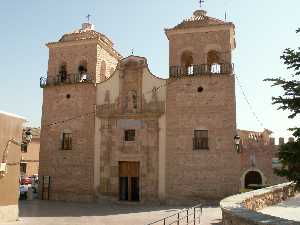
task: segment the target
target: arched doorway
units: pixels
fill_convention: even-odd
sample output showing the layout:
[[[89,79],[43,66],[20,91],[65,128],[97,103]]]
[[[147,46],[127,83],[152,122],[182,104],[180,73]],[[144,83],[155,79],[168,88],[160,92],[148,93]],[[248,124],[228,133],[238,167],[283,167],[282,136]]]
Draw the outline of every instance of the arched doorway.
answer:
[[[244,178],[245,184],[244,183],[245,187],[246,188],[251,188],[251,185],[262,185],[262,177],[260,173],[256,171],[248,171],[246,175],[245,176],[245,180]]]

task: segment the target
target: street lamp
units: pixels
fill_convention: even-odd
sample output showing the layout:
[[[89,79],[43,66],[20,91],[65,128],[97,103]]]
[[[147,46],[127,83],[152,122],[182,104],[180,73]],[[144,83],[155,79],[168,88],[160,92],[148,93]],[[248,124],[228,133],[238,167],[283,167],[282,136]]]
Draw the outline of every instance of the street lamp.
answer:
[[[234,138],[235,146],[237,153],[241,153],[240,142],[240,136],[239,135],[235,135]]]
[[[2,177],[6,175],[7,173],[7,159],[9,150],[9,146],[11,143],[20,146],[25,146],[27,147],[30,143],[32,138],[32,134],[31,129],[29,129],[25,131],[25,135],[22,137],[22,141],[19,141],[13,138],[7,141],[5,148],[5,149],[2,156],[2,160],[0,164],[0,177]]]

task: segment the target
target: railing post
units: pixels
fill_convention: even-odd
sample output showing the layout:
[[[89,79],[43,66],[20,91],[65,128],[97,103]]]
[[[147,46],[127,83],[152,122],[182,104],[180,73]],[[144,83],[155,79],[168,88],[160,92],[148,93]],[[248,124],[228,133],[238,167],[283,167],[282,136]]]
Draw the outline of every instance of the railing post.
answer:
[[[189,209],[187,209],[187,225],[189,224]]]
[[[196,225],[196,208],[194,206],[194,210],[193,208],[194,212],[193,221],[194,221],[194,225]]]
[[[180,215],[178,212],[177,217],[177,225],[179,225],[179,221]]]
[[[166,225],[166,219],[164,218],[163,224]]]

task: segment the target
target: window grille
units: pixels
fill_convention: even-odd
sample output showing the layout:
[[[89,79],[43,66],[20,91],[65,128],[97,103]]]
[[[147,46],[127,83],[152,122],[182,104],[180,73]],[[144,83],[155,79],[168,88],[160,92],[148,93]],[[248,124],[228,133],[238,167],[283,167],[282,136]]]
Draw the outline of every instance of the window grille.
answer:
[[[125,136],[124,134],[125,140],[126,141],[135,141],[135,130],[125,130]]]
[[[193,145],[193,149],[196,150],[209,149],[208,144],[208,130],[195,130],[194,132]]]
[[[72,150],[72,133],[63,133],[62,142],[62,150]]]

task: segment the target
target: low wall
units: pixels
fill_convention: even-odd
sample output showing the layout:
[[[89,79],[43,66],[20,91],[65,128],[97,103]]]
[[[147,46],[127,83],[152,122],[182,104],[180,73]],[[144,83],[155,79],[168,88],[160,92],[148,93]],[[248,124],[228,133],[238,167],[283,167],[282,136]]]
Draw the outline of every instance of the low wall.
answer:
[[[268,206],[275,205],[285,200],[290,197],[294,196],[295,192],[295,184],[290,182],[262,189],[232,196],[222,200],[220,204],[222,211],[223,225],[300,225],[300,222],[292,221],[257,212],[256,211]]]

